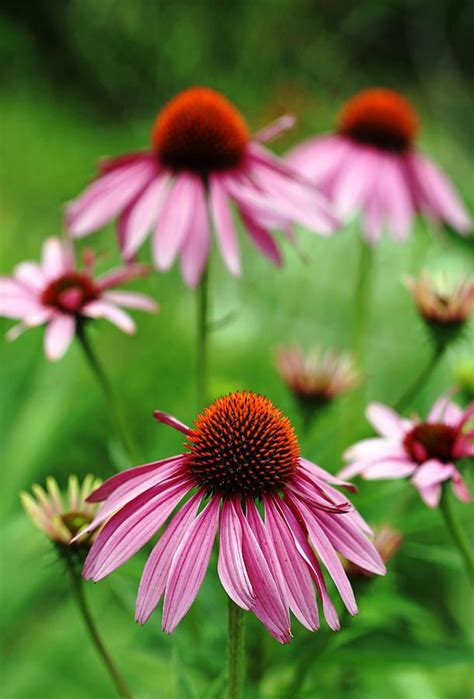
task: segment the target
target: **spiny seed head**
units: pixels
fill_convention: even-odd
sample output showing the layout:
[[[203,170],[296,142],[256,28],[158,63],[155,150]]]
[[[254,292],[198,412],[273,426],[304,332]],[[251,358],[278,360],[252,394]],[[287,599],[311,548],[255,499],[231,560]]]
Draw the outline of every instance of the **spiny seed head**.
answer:
[[[374,146],[384,150],[399,152],[409,150],[417,133],[419,125],[418,115],[408,101],[400,94],[394,91],[386,89],[369,89],[359,93],[350,99],[344,106],[339,116],[338,127],[339,132],[360,143]]]
[[[239,165],[245,153],[245,149],[250,137],[245,121],[237,109],[221,94],[209,88],[203,87],[193,87],[180,93],[171,100],[158,115],[152,131],[152,141],[153,147],[160,161],[164,166],[176,171],[188,170],[205,175],[212,171],[230,169]]]
[[[458,433],[456,429],[443,423],[422,423],[415,426],[405,437],[404,442],[404,446],[411,458],[416,462],[420,464],[430,459],[436,459],[444,463],[446,463],[452,460],[454,447],[457,439]]]
[[[300,452],[297,438],[288,418],[266,397],[251,392],[239,391],[219,398],[198,416],[187,440],[189,471],[199,484],[210,492],[219,494],[224,497],[234,495],[249,495],[257,498],[266,492],[277,490],[296,472]]]

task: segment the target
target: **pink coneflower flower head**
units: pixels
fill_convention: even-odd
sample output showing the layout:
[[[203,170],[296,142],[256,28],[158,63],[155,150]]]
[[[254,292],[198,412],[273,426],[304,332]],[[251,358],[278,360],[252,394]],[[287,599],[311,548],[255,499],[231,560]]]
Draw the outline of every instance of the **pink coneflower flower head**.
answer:
[[[344,218],[362,212],[364,234],[368,243],[375,243],[380,239],[383,229],[388,228],[398,240],[404,240],[409,235],[414,215],[420,213],[433,220],[448,224],[461,233],[466,233],[473,227],[470,217],[447,178],[434,163],[416,149],[415,140],[419,127],[419,120],[414,109],[400,93],[386,89],[367,89],[352,97],[345,105],[340,114],[335,133],[312,139],[295,148],[288,156],[288,162],[299,170],[329,197]]]
[[[388,563],[395,555],[402,544],[403,538],[401,532],[395,529],[390,524],[384,524],[374,529],[374,537],[373,542],[384,563]],[[366,570],[351,562],[344,559],[343,564],[347,574],[350,579],[362,577],[366,578],[374,576],[371,572]]]
[[[135,323],[121,306],[152,312],[157,310],[157,304],[150,298],[137,292],[114,290],[118,285],[148,273],[147,265],[133,264],[110,272],[96,279],[93,278],[94,257],[91,251],[85,252],[84,266],[80,271],[76,268],[72,246],[68,241],[53,237],[44,242],[41,263],[23,262],[16,267],[12,277],[0,277],[0,315],[21,320],[20,324],[11,329],[7,335],[9,339],[14,340],[26,329],[45,324],[45,352],[49,360],[57,360],[63,356],[75,334],[78,324],[92,318],[105,318],[128,334],[135,333]]]
[[[237,205],[245,230],[256,247],[275,264],[282,264],[281,253],[269,229],[279,228],[291,238],[290,223],[295,222],[323,235],[331,234],[339,224],[324,198],[286,164],[263,147],[262,143],[276,137],[293,124],[293,119],[287,116],[251,137],[243,117],[223,95],[209,88],[194,87],[177,94],[159,113],[153,126],[150,150],[108,160],[102,165],[99,177],[67,208],[67,225],[73,235],[79,237],[89,234],[118,216],[118,239],[125,260],[132,258],[148,234],[152,232],[153,256],[157,269],[166,270],[180,257],[184,281],[193,288],[199,283],[210,253],[212,225],[224,261],[232,274],[239,275],[241,269],[239,247],[230,203]]]
[[[83,572],[85,579],[100,580],[122,565],[153,537],[177,508],[155,545],[145,565],[138,592],[135,618],[143,625],[164,595],[163,630],[172,632],[193,603],[206,573],[217,532],[219,540],[218,574],[225,591],[238,606],[254,613],[277,640],[283,643],[290,640],[290,609],[304,626],[311,630],[319,628],[317,597],[321,600],[324,615],[331,629],[339,628],[338,617],[327,591],[322,565],[334,581],[349,612],[357,613],[356,602],[338,553],[374,573],[385,574],[383,562],[367,536],[370,530],[348,500],[335,486],[348,487],[345,483],[300,456],[298,441],[289,420],[267,398],[248,392],[236,392],[218,399],[198,416],[192,428],[161,412],[155,413],[156,419],[181,431],[185,436],[183,454],[125,471],[108,480],[88,499],[92,502],[104,501],[101,512],[85,531],[91,531],[105,523],[88,555]]]
[[[346,393],[360,384],[362,378],[354,365],[352,356],[348,353],[324,350],[316,346],[306,355],[298,345],[279,349],[277,353],[277,366],[280,376],[295,396],[301,403],[316,407],[324,406],[335,398]]]
[[[88,474],[81,484],[76,476],[69,476],[67,491],[62,495],[55,479],[50,476],[46,482],[46,490],[37,484],[32,487],[33,496],[25,492],[20,493],[21,501],[26,512],[35,525],[53,542],[59,546],[89,547],[95,536],[90,534],[72,541],[81,530],[92,522],[98,510],[98,505],[87,502],[88,496],[99,487],[101,481]]]
[[[435,341],[443,345],[457,337],[474,311],[474,280],[467,278],[454,282],[446,275],[439,275],[432,277],[423,272],[418,279],[407,278],[407,285],[415,301],[418,311],[432,333]]]
[[[474,402],[464,410],[443,395],[433,406],[426,420],[401,418],[389,407],[376,403],[369,404],[366,417],[380,436],[363,440],[348,449],[344,456],[349,463],[338,476],[342,478],[350,478],[359,475],[367,479],[388,479],[409,477],[426,504],[433,508],[438,506],[444,482],[450,481],[458,499],[464,502],[471,502],[471,497],[457,466],[462,459],[474,456]]]

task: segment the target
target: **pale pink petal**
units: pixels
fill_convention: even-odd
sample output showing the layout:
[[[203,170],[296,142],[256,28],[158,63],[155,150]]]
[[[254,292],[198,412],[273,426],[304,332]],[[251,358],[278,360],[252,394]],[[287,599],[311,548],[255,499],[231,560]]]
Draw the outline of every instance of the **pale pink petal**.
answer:
[[[235,228],[229,204],[229,198],[220,181],[220,176],[212,175],[209,179],[210,201],[211,212],[215,228],[216,235],[222,256],[230,272],[235,276],[240,276],[240,256]]]
[[[357,488],[351,483],[344,480],[338,475],[334,475],[325,470],[307,459],[300,457],[300,467],[321,487],[325,483],[339,486],[354,493],[357,492]],[[329,491],[347,502],[347,499],[331,487]]]
[[[103,298],[117,305],[139,310],[150,312],[157,312],[159,307],[157,303],[150,297],[144,294],[136,292],[114,291],[103,293]]]
[[[443,463],[435,459],[430,459],[423,464],[417,469],[415,474],[411,481],[417,488],[423,488],[431,486],[435,484],[444,482],[452,477],[455,470],[454,465]]]
[[[209,228],[209,215],[205,191],[202,184],[195,190],[195,206],[193,214],[193,223],[189,230],[181,252],[181,267],[183,276],[185,281],[191,288],[195,288],[200,281],[208,260],[210,252],[211,240]]]
[[[165,270],[170,268],[184,243],[187,235],[192,228],[194,211],[197,194],[202,188],[201,182],[197,176],[182,172],[176,179],[164,203],[159,216],[153,240],[153,256],[158,269]]]
[[[370,192],[377,174],[378,159],[373,149],[361,146],[351,157],[347,157],[345,167],[341,169],[339,176],[335,180],[331,192],[331,199],[335,202],[338,213],[345,218],[357,211],[366,201]]]
[[[135,618],[138,623],[144,624],[157,606],[164,592],[173,558],[185,534],[195,517],[203,496],[203,492],[198,492],[186,503],[180,509],[171,520],[147,559],[140,582],[137,597]]]
[[[286,159],[292,166],[300,171],[317,186],[322,186],[325,191],[327,183],[333,179],[336,172],[343,172],[348,156],[352,156],[356,149],[348,139],[331,135],[308,140],[295,148],[287,154]]]
[[[19,292],[16,296],[4,294],[2,289],[0,289],[0,316],[15,319],[23,319],[30,315],[34,315],[43,310],[41,305],[25,291],[21,296]]]
[[[439,504],[441,498],[442,490],[442,486],[440,483],[433,484],[433,485],[417,488],[421,497],[427,506],[431,508],[436,508]]]
[[[363,473],[364,478],[369,480],[388,479],[397,479],[412,475],[416,469],[416,464],[409,460],[403,461],[385,459],[379,463],[371,463],[365,466]]]
[[[47,281],[39,264],[27,261],[19,264],[14,268],[14,274],[15,278],[28,288],[35,292],[41,292],[47,284]]]
[[[396,459],[399,458],[403,459],[406,458],[406,452],[401,441],[378,437],[372,438],[364,439],[348,448],[343,455],[345,460],[365,461],[369,462],[373,460],[378,460],[382,458]]]
[[[409,234],[415,209],[415,203],[409,188],[402,161],[400,161],[400,156],[393,156],[386,164],[385,183],[385,193],[388,217],[391,228],[394,232],[397,240],[404,241]]]
[[[184,616],[192,604],[198,592],[204,578],[209,562],[217,530],[219,515],[219,497],[213,497],[205,508],[188,527],[179,546],[175,552],[166,586],[163,613],[163,630],[171,633]]]
[[[243,557],[243,541],[242,528],[231,498],[224,500],[220,516],[218,572],[220,580],[229,597],[240,607],[247,610],[251,609],[254,603],[255,596],[248,576]]]
[[[122,214],[119,223],[122,254],[125,259],[129,259],[134,256],[150,231],[156,224],[171,178],[165,174],[152,180]]]
[[[261,143],[271,141],[276,139],[289,130],[293,129],[296,123],[296,117],[291,114],[285,114],[254,134],[253,139]]]
[[[65,274],[74,268],[74,259],[71,245],[69,241],[61,240],[55,237],[51,237],[44,242],[42,252],[42,265],[41,263],[42,272],[46,280],[50,281]]]
[[[105,291],[135,279],[139,277],[143,277],[149,275],[152,269],[150,265],[138,263],[128,263],[127,265],[117,268],[111,270],[97,279],[96,284],[101,291]]]
[[[366,410],[366,416],[368,420],[377,431],[382,435],[390,439],[403,438],[406,432],[405,423],[395,411],[387,406],[374,402],[369,405]]]
[[[97,300],[86,304],[81,310],[82,314],[91,318],[102,318],[107,320],[117,326],[119,329],[128,334],[134,334],[136,330],[135,322],[133,320],[127,313],[113,304],[105,301]]]
[[[45,331],[44,341],[45,351],[47,358],[52,361],[60,359],[65,353],[75,334],[76,322],[74,316],[64,315],[58,315],[50,321]]]
[[[427,422],[432,423],[441,422],[452,427],[458,427],[463,417],[463,412],[460,407],[450,400],[449,394],[444,394],[434,404],[427,418]]]
[[[375,574],[382,575],[386,574],[386,568],[377,550],[370,540],[366,537],[352,521],[344,515],[334,516],[321,512],[318,515],[318,520],[325,532],[327,537],[336,550],[346,558],[362,568]]]

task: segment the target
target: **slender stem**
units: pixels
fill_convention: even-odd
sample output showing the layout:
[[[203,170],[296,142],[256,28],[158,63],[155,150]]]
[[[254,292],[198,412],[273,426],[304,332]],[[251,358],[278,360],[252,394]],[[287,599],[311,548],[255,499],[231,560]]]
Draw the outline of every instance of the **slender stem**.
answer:
[[[444,486],[440,504],[440,509],[443,515],[445,523],[463,559],[468,576],[474,587],[474,555],[470,547],[466,536],[455,516],[452,510],[449,500],[449,494],[446,486]]]
[[[76,335],[82,348],[87,361],[103,392],[110,408],[115,423],[116,429],[125,451],[131,463],[135,464],[139,462],[139,458],[133,441],[129,432],[127,423],[120,408],[113,388],[86,333],[85,327],[85,323],[78,324]]]
[[[437,346],[426,366],[397,401],[394,407],[396,411],[402,411],[408,407],[427,381],[428,381],[441,358],[444,352],[445,346]]]
[[[366,349],[367,337],[367,332],[369,324],[370,310],[370,301],[372,285],[373,269],[373,248],[361,237],[356,283],[354,291],[354,303],[355,301],[354,316],[353,353],[359,364],[362,365]]]
[[[127,699],[134,699],[124,679],[118,670],[105,646],[97,628],[86,600],[82,579],[70,552],[66,552],[65,559],[70,577],[73,593],[77,604],[82,616],[90,638],[108,671],[112,680],[116,687],[119,695]]]
[[[243,653],[244,627],[243,610],[239,607],[229,598],[228,605],[228,699],[240,699],[243,679]]]
[[[208,337],[208,283],[209,279],[208,268],[206,267],[197,291],[197,345],[196,368],[197,391],[198,409],[200,410],[206,405],[208,397],[208,365],[207,361]]]

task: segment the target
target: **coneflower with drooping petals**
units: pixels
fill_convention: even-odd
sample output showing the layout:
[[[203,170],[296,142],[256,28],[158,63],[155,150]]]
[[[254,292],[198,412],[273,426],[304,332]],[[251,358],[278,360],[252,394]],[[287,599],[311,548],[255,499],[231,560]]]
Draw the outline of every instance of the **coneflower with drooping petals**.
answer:
[[[335,133],[311,139],[296,147],[288,156],[287,161],[331,199],[340,215],[346,218],[360,212],[363,216],[364,235],[368,243],[377,243],[385,227],[392,232],[397,240],[404,240],[409,235],[415,213],[419,213],[429,219],[448,224],[463,235],[472,229],[471,218],[447,178],[432,161],[418,151],[414,142],[419,128],[419,119],[412,105],[398,92],[381,88],[371,88],[358,93],[345,104],[340,114]]]
[[[348,500],[333,486],[348,487],[345,483],[300,456],[298,441],[289,420],[266,398],[250,392],[236,392],[218,399],[200,414],[191,429],[166,413],[156,412],[154,418],[181,431],[186,437],[183,454],[125,471],[108,480],[88,499],[92,502],[105,501],[98,515],[85,531],[91,531],[104,524],[87,558],[83,572],[84,578],[98,581],[122,565],[150,540],[179,506],[156,543],[145,565],[137,597],[136,620],[144,624],[164,595],[163,630],[172,632],[193,603],[207,570],[216,535],[219,529],[218,573],[225,591],[238,606],[255,614],[277,640],[283,643],[291,639],[289,611],[310,631],[319,628],[317,596],[321,602],[325,618],[332,629],[339,628],[338,616],[327,591],[322,569],[323,565],[333,580],[349,612],[356,615],[358,607],[338,553],[373,573],[384,574],[385,568],[379,554],[367,537],[371,530]]]
[[[133,257],[149,233],[153,236],[153,258],[158,269],[167,270],[179,256],[184,280],[191,287],[197,286],[206,267],[211,245],[211,226],[214,226],[219,248],[225,263],[232,274],[239,275],[241,266],[237,236],[230,203],[237,205],[244,228],[254,245],[275,264],[282,264],[281,252],[269,230],[277,228],[292,239],[290,224],[294,222],[323,235],[330,235],[340,224],[325,199],[287,164],[263,147],[262,143],[275,138],[293,125],[293,117],[286,116],[252,137],[241,114],[222,94],[205,87],[192,87],[178,94],[159,112],[152,130],[150,149],[105,161],[101,166],[100,175],[67,209],[67,227],[74,237],[83,237],[118,217],[118,238],[123,257],[128,260]]]

